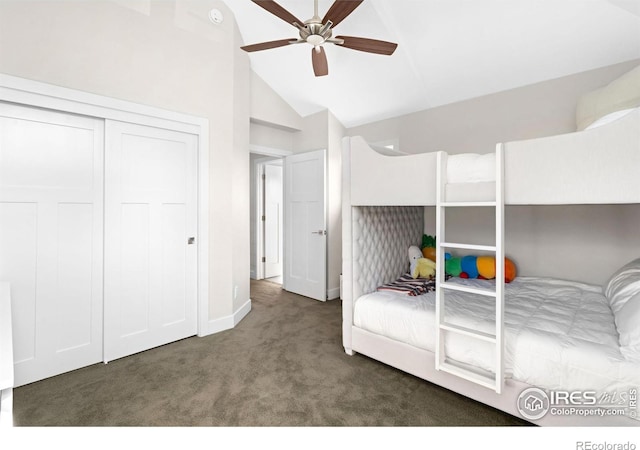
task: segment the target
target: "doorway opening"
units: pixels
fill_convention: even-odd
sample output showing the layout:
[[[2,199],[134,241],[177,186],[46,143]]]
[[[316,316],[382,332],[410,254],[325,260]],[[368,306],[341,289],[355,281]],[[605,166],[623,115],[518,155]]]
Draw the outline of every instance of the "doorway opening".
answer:
[[[276,159],[261,164],[261,196],[258,200],[262,214],[260,218],[259,232],[262,237],[262,256],[258,262],[262,267],[264,279],[279,284],[283,284],[283,170],[282,159]]]
[[[327,301],[327,268],[326,149],[298,153],[286,152],[266,154],[256,152],[251,148],[251,238],[251,278],[257,280],[267,279],[281,283],[282,289],[321,301]]]
[[[287,151],[274,149],[252,148],[250,153],[251,169],[251,263],[250,271],[251,278],[257,280],[264,280],[283,285],[283,246],[284,230],[283,213],[284,209],[283,196],[283,157],[292,153]]]

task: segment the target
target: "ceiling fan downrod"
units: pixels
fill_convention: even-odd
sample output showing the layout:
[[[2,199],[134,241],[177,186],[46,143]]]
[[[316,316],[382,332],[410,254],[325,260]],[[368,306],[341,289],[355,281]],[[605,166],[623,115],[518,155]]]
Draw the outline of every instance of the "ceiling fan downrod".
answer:
[[[320,50],[317,48],[331,38],[332,34],[331,28],[333,24],[329,19],[324,25],[318,14],[318,0],[314,0],[314,14],[312,18],[306,21],[304,27],[298,26],[300,37],[301,40],[306,42],[313,46],[318,51]]]

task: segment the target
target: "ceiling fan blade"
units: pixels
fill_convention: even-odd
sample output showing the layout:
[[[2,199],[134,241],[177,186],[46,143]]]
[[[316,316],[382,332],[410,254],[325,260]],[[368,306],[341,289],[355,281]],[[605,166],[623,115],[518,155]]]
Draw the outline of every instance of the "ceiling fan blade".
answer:
[[[328,65],[327,61],[326,54],[322,46],[312,48],[312,61],[314,72],[316,77],[328,75]]]
[[[296,23],[303,26],[304,25],[304,21],[299,20],[284,8],[274,1],[272,0],[251,0],[256,4],[278,17],[288,23],[292,25]]]
[[[321,22],[324,24],[329,20],[333,23],[334,28],[358,7],[364,0],[336,0],[327,12]]]
[[[284,40],[279,40],[260,43],[244,46],[240,48],[246,51],[249,52],[259,51],[274,48],[280,47],[288,45],[292,43],[292,39],[282,39]]]
[[[338,36],[334,39],[345,41],[341,44],[335,44],[337,45],[348,48],[365,52],[387,55],[392,55],[397,47],[396,43],[365,38],[345,36]]]

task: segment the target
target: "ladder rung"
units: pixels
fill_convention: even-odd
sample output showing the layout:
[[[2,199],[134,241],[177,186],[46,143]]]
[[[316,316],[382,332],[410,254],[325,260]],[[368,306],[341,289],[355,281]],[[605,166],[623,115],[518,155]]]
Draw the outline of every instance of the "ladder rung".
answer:
[[[478,384],[496,391],[496,386],[495,375],[487,373],[487,375],[466,369],[446,361],[441,363],[440,364],[440,370],[455,375],[459,377]]]
[[[496,293],[495,290],[466,286],[455,283],[449,282],[443,282],[438,286],[441,288],[453,290],[474,294],[486,296],[496,297]]]
[[[472,202],[474,201],[465,202],[459,201],[461,202],[439,202],[436,206],[445,207],[489,207],[498,205],[496,201],[480,201]]]
[[[492,334],[453,324],[449,323],[442,323],[439,327],[443,330],[454,332],[460,334],[481,340],[491,343],[496,343],[496,335]]]
[[[440,244],[442,247],[462,249],[482,251],[488,251],[493,252],[497,251],[496,246],[470,244],[454,243],[445,242]]]

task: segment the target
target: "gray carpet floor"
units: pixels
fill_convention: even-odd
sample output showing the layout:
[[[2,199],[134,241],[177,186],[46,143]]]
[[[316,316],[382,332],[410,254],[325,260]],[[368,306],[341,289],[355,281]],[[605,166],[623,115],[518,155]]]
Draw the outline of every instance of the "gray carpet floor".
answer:
[[[323,303],[283,291],[279,285],[264,281],[251,281],[252,311],[233,329],[203,338],[193,337],[104,364],[97,364],[14,389],[14,416],[16,426],[343,426],[495,426],[528,425],[524,421],[424,381],[361,355],[348,356],[344,353],[341,342],[341,302],[336,300]]]

